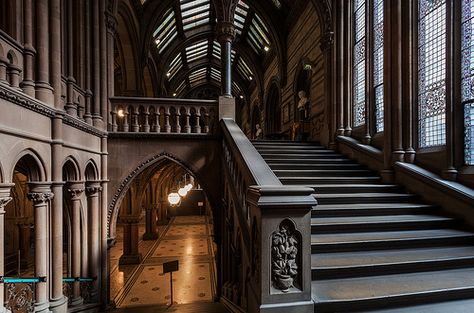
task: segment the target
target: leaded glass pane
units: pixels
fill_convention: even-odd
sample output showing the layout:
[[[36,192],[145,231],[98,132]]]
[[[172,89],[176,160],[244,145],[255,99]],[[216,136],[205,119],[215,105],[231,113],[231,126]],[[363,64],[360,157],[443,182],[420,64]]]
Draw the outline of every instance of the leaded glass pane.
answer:
[[[474,3],[470,0],[463,0],[462,5],[462,25],[461,78],[462,101],[464,108],[464,157],[466,165],[474,165],[474,44],[473,40],[474,22]]]
[[[426,147],[444,145],[446,141],[445,113],[446,111],[446,9],[445,0],[419,0],[418,33],[419,33],[418,44],[418,92],[419,146]]]
[[[384,103],[383,76],[384,66],[383,62],[384,56],[383,48],[384,40],[383,34],[384,30],[384,19],[383,15],[384,7],[384,0],[375,0],[374,4],[373,19],[373,27],[374,39],[373,56],[375,100],[376,132],[380,132],[384,130]]]
[[[354,3],[354,10],[353,14],[354,20],[354,36],[355,40],[353,48],[353,108],[354,126],[359,126],[365,124],[366,89],[365,83],[366,79],[365,75],[366,69],[366,43],[365,32],[366,28],[365,23],[365,0],[356,0]]]

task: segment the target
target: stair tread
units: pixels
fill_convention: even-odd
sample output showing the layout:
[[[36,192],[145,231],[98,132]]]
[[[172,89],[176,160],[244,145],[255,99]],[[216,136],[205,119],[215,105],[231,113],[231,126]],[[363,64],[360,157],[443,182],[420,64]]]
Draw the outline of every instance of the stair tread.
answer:
[[[347,268],[364,266],[371,267],[379,265],[383,265],[399,263],[408,263],[435,260],[445,260],[465,258],[467,257],[474,258],[474,246],[461,246],[457,247],[447,247],[425,248],[407,249],[385,250],[350,252],[324,253],[312,254],[311,259],[311,264],[313,269]]]
[[[394,215],[372,216],[339,217],[317,217],[311,219],[311,225],[335,225],[346,224],[350,225],[357,224],[390,223],[422,222],[425,221],[427,222],[436,221],[451,221],[454,219],[447,217],[432,215],[423,215]]]
[[[406,307],[402,307],[398,308],[381,310],[371,311],[363,311],[369,313],[424,313],[447,313],[445,312],[454,313],[470,313],[474,312],[474,299],[469,299],[467,300],[463,300],[447,301],[429,304],[417,305]]]
[[[316,211],[321,210],[348,209],[346,210],[369,209],[374,209],[385,208],[389,209],[410,208],[435,208],[436,206],[430,204],[416,203],[412,203],[406,202],[408,203],[356,203],[349,206],[346,204],[321,204],[316,206],[314,210]]]
[[[363,198],[365,197],[369,198],[376,197],[380,198],[391,197],[405,198],[410,197],[416,197],[415,195],[406,193],[393,193],[375,192],[353,193],[341,193],[337,194],[333,193],[317,193],[317,189],[315,195],[316,199],[343,198],[349,198],[356,197]]]
[[[312,295],[313,299],[316,303],[327,302],[339,302],[359,300],[386,299],[414,294],[423,294],[441,292],[450,289],[470,289],[474,288],[474,268],[459,269],[427,272],[398,274],[364,277],[337,279],[321,280],[312,282]]]
[[[452,229],[434,229],[430,230],[416,230],[394,231],[361,232],[326,234],[311,234],[311,244],[337,244],[352,243],[375,242],[385,242],[390,243],[390,241],[401,240],[426,239],[437,238],[437,239],[459,237],[474,236],[473,233]]]

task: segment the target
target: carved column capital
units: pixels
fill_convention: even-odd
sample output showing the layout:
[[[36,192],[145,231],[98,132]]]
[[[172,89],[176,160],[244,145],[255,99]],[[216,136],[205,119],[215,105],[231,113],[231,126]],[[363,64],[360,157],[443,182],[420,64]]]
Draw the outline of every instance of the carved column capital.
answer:
[[[106,11],[105,16],[106,14],[106,23],[107,31],[111,34],[116,34],[117,20],[115,17],[110,11]]]
[[[42,204],[47,202],[53,199],[54,195],[53,193],[49,191],[50,192],[31,192],[27,194],[28,199],[34,203],[35,204]]]
[[[99,182],[88,182],[85,189],[86,193],[87,196],[92,197],[98,196],[100,192],[101,192],[103,188],[101,187]]]
[[[216,30],[217,36],[217,40],[219,43],[232,42],[233,42],[236,36],[235,27],[235,25],[231,22],[223,21],[221,21],[217,23]]]
[[[332,48],[334,41],[334,33],[332,30],[328,30],[321,36],[320,43],[320,48],[323,52],[327,51]]]
[[[80,197],[85,190],[85,187],[83,182],[76,182],[68,184],[68,187],[67,191],[69,192],[72,201],[79,200]]]

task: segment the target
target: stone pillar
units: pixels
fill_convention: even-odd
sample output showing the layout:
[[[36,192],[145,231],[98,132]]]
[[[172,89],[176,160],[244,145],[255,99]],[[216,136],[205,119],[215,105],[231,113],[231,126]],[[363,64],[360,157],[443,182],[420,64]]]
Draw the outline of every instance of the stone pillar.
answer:
[[[88,265],[88,277],[96,279],[94,283],[93,294],[91,294],[91,299],[97,300],[98,287],[99,289],[98,283],[100,263],[100,226],[99,224],[101,216],[100,205],[100,200],[99,196],[102,189],[100,186],[100,182],[87,182],[86,186],[88,217],[88,224],[89,228],[88,237],[88,256],[89,260]]]
[[[0,243],[0,276],[4,277],[4,224],[5,206],[13,199],[10,196],[10,191],[14,184],[0,184]],[[0,313],[5,313],[7,312],[4,306],[4,285],[2,282],[0,285]]]
[[[49,27],[48,0],[36,0],[36,28],[37,68],[36,85],[35,94],[37,99],[46,103],[51,104],[53,99],[53,89],[49,83],[50,75],[50,57],[49,42],[50,36]],[[55,31],[60,32],[59,28]]]
[[[7,77],[7,69],[9,62],[9,60],[5,57],[0,55],[0,83],[8,85],[9,83]]]
[[[67,88],[65,109],[68,114],[77,117],[77,108],[74,102],[74,85],[76,82],[74,75],[75,51],[74,46],[74,21],[73,8],[74,2],[72,1],[65,2],[67,19],[66,20],[66,29],[68,38],[67,43],[67,51],[66,55],[67,61]]]
[[[107,89],[108,99],[114,96],[114,62],[115,58],[114,53],[114,38],[116,30],[116,26],[117,22],[115,17],[112,12],[107,10],[106,16],[107,26],[107,71],[108,69],[107,76]],[[110,100],[108,100],[107,110],[110,115],[111,109]]]
[[[232,97],[232,92],[231,61],[231,57],[232,43],[235,38],[235,27],[232,21],[220,21],[217,25],[217,40],[221,46],[221,69],[222,67],[221,76],[221,92],[224,97]]]
[[[23,16],[24,26],[23,25],[24,33],[24,40],[23,61],[24,65],[23,68],[24,72],[23,77],[23,81],[21,84],[22,89],[23,87],[23,92],[32,97],[36,96],[35,95],[35,83],[33,80],[34,63],[34,59],[36,51],[33,47],[33,9],[32,0],[23,0],[23,10],[24,18]]]
[[[344,135],[344,85],[343,83],[345,75],[344,66],[344,43],[345,39],[344,26],[344,20],[343,16],[345,0],[337,0],[336,5],[335,15],[336,25],[335,37],[336,47],[336,62],[334,65],[336,69],[336,83],[332,86],[336,91],[335,97],[336,109],[336,125],[337,131],[336,135]]]
[[[49,224],[48,217],[50,202],[53,197],[49,184],[41,183],[30,183],[30,192],[28,193],[28,197],[33,203],[35,223],[35,276],[48,278],[49,266],[48,259],[49,243],[50,239],[48,233],[48,228]],[[35,296],[36,300],[35,305],[35,312],[40,312],[49,313],[49,299],[48,295],[49,289],[49,283],[47,279],[46,282],[40,282],[35,285]]]
[[[110,302],[110,257],[108,251],[109,247],[108,242],[108,204],[107,199],[108,173],[107,169],[108,163],[107,136],[101,137],[101,186],[102,190],[100,200],[100,236],[101,240],[100,253],[101,260],[100,277],[100,290],[99,294],[103,308],[107,307]]]
[[[102,118],[100,115],[101,96],[100,91],[101,85],[100,68],[101,70],[100,59],[100,14],[99,3],[103,0],[92,0],[92,33],[93,41],[92,45],[93,55],[93,64],[92,68],[93,72],[93,100],[92,117],[93,125],[97,127],[102,127]]]
[[[143,240],[156,240],[158,237],[158,235],[156,227],[156,219],[157,221],[156,214],[156,208],[152,207],[147,207],[146,210],[146,231],[144,235],[143,236]]]
[[[81,250],[82,246],[81,237],[81,197],[84,191],[84,184],[80,182],[70,184],[67,188],[70,195],[71,205],[71,267],[72,277],[77,278],[81,277]],[[83,299],[81,298],[80,285],[80,281],[75,281],[73,284],[73,291],[72,306],[83,304]]]
[[[20,85],[20,78],[21,68],[18,66],[13,64],[9,64],[7,72],[9,77],[9,82],[11,87],[17,89],[17,90],[21,90]]]
[[[120,258],[119,263],[120,265],[131,264],[139,264],[142,259],[142,255],[138,252],[139,233],[138,235],[140,216],[135,216],[130,215],[126,216],[121,216],[120,219],[121,223],[123,223],[123,254]]]
[[[92,124],[91,106],[92,102],[91,79],[91,65],[92,61],[91,54],[91,9],[90,0],[85,0],[85,53],[85,61],[84,59],[85,67],[84,71],[85,75],[85,90],[86,88],[85,97],[85,108],[84,121],[89,124]]]
[[[107,68],[108,64],[107,55],[107,36],[106,13],[106,4],[107,0],[99,0],[99,12],[100,20],[99,18],[100,30],[100,79],[101,83],[100,90],[100,97],[101,101],[100,110],[100,115],[103,121],[102,128],[107,130],[108,118],[109,114],[108,99],[108,72]]]
[[[62,105],[61,96],[62,92],[61,77],[61,31],[60,33],[61,25],[61,12],[60,8],[61,4],[61,0],[50,0],[50,25],[51,55],[50,59],[51,73],[51,84],[54,91],[54,102],[55,108],[62,110],[63,109]],[[70,36],[68,41],[72,42],[72,38]]]

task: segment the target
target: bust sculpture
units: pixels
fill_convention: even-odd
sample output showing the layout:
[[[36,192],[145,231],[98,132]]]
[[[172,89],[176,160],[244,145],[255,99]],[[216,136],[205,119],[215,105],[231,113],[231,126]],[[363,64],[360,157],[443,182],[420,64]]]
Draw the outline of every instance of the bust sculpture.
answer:
[[[308,116],[309,99],[308,98],[305,91],[302,90],[298,92],[299,101],[297,107],[299,120],[301,121],[305,120]]]

